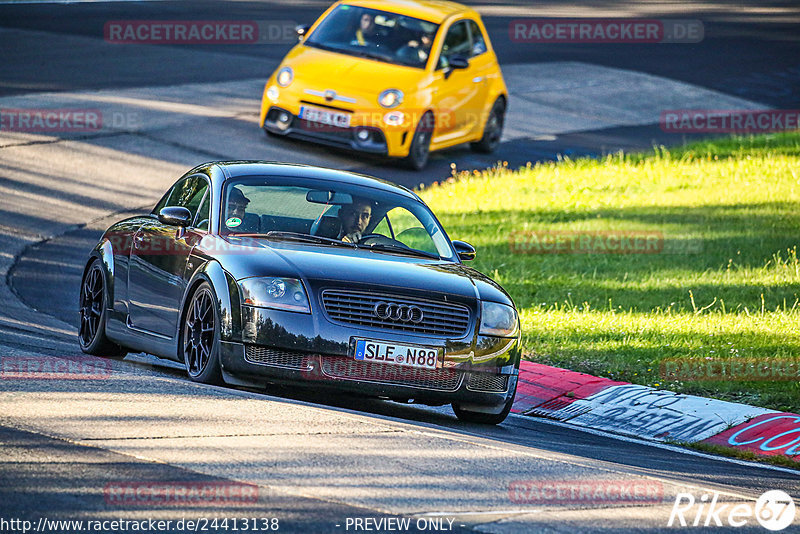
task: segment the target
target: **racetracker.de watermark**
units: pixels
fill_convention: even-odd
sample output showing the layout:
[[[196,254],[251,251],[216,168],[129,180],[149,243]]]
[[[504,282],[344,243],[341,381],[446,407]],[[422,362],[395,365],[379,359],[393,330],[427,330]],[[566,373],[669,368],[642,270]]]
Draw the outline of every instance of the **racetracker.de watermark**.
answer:
[[[660,481],[643,480],[557,480],[553,481],[533,480],[517,480],[510,483],[508,489],[509,499],[515,504],[532,504],[617,503],[661,503],[664,498],[664,488]]]
[[[669,133],[761,133],[789,131],[800,129],[800,110],[781,110],[777,109],[765,110],[678,109],[663,111],[660,116],[659,124],[663,131]]]
[[[102,130],[131,130],[139,128],[142,124],[140,112],[126,111],[104,111],[94,108],[0,108],[0,132],[41,133],[63,133],[67,132],[84,133],[98,132]]]
[[[650,19],[576,19],[530,18],[512,20],[509,27],[510,40],[515,43],[561,44],[570,43],[617,43],[632,44],[655,43],[698,43],[704,39],[704,26],[700,20]]]
[[[285,20],[268,21],[262,20],[111,20],[104,24],[104,39],[111,44],[185,45],[256,44],[289,44],[297,41],[297,21]]]
[[[263,240],[245,236],[240,237],[233,234],[224,237],[192,231],[179,230],[165,234],[135,234],[128,232],[107,232],[103,238],[109,241],[112,247],[117,253],[126,254],[130,251],[137,256],[170,256],[174,255],[183,256],[188,254],[192,247],[197,247],[207,253],[214,254],[248,255],[264,252]],[[232,227],[232,219],[237,219],[232,217],[227,220]]]
[[[406,108],[402,110],[368,109],[360,110],[351,116],[344,113],[335,113],[314,107],[319,104],[301,107],[300,115],[295,120],[299,121],[302,130],[322,132],[339,132],[350,129],[357,135],[361,128],[374,129],[405,129],[419,125],[429,131],[435,130],[450,129],[457,124],[456,111],[449,108],[438,108],[436,114],[432,115],[429,110],[422,108]],[[484,123],[487,115],[482,111],[461,110],[467,122]],[[288,117],[280,120],[288,122]]]
[[[103,126],[102,113],[99,109],[67,108],[50,109],[38,108],[2,108],[0,112],[0,131],[31,132],[93,132],[101,130]]]
[[[259,492],[259,487],[252,484],[229,482],[186,482],[176,481],[154,482],[150,481],[134,482],[121,481],[108,483],[104,488],[104,499],[107,504],[117,506],[161,506],[165,505],[186,506],[203,506],[215,504],[234,505],[252,504],[258,502]]]
[[[40,380],[44,379],[61,380],[93,380],[110,378],[112,371],[111,364],[108,360],[87,356],[64,358],[53,356],[19,356],[11,355],[0,357],[0,379],[31,379]]]
[[[521,254],[692,254],[702,252],[702,241],[695,239],[666,239],[661,232],[652,231],[515,231],[509,235],[509,248],[512,253]]]
[[[689,358],[675,358],[662,360],[660,364],[660,372],[663,380],[694,381],[728,381],[733,380],[756,381],[800,381],[800,359],[713,358],[708,357],[703,359]]]

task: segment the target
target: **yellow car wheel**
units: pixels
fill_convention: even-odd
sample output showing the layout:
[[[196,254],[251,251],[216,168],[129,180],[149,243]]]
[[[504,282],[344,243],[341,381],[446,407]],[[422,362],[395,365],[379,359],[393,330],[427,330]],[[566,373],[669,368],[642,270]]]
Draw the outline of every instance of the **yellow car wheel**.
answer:
[[[433,115],[430,111],[425,113],[420,120],[414,133],[408,155],[404,160],[405,165],[413,170],[422,170],[426,165],[429,157],[430,145],[434,124]]]
[[[501,138],[504,123],[505,109],[505,103],[502,98],[498,98],[495,102],[487,118],[487,122],[484,128],[483,136],[480,141],[471,143],[471,147],[473,151],[485,153],[491,153],[498,147]]]

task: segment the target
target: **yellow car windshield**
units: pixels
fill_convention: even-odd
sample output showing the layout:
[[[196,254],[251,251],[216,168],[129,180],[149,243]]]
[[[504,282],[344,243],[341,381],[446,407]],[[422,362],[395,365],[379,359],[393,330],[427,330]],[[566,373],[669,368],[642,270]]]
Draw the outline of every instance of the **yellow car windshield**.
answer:
[[[308,46],[350,55],[396,64],[419,68],[424,68],[430,54],[433,41],[439,26],[434,23],[415,18],[384,11],[347,5],[341,5],[331,11],[303,43]]]

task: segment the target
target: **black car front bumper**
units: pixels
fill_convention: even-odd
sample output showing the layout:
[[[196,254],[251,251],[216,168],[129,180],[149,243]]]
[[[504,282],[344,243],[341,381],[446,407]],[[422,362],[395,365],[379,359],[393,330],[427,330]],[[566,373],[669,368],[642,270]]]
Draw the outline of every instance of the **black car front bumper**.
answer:
[[[519,369],[511,368],[507,374],[438,369],[430,372],[383,364],[359,362],[347,357],[299,353],[258,346],[251,346],[233,342],[222,342],[220,349],[221,362],[226,382],[243,386],[259,386],[270,382],[314,388],[321,388],[401,401],[435,405],[454,403],[500,408],[514,395]],[[257,362],[250,358],[257,353],[267,353],[268,357]]]
[[[515,393],[521,350],[520,338],[501,338],[475,335],[474,324],[462,339],[435,339],[395,332],[335,324],[320,314],[304,314],[244,306],[242,310],[243,329],[241,341],[222,341],[220,349],[220,361],[226,382],[239,385],[262,385],[266,382],[286,383],[317,388],[327,388],[402,401],[436,405],[454,403],[491,408],[504,405]],[[430,370],[373,362],[357,361],[354,356],[354,339],[371,339],[389,342],[424,345],[439,348],[443,357],[438,369]]]

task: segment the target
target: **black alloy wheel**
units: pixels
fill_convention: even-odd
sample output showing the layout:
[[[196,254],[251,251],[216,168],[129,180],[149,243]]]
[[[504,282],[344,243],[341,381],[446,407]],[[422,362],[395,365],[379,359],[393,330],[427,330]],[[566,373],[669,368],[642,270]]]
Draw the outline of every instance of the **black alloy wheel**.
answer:
[[[194,381],[210,384],[221,384],[221,375],[218,358],[219,324],[216,300],[213,290],[207,282],[203,282],[194,293],[190,300],[185,316],[181,339],[182,345],[183,357],[189,377]]]
[[[101,355],[118,357],[123,356],[127,353],[125,349],[112,342],[106,336],[105,327],[107,312],[106,307],[106,278],[102,263],[99,259],[95,259],[85,273],[81,288],[79,304],[80,319],[79,340],[80,347],[83,352],[94,355]]]

